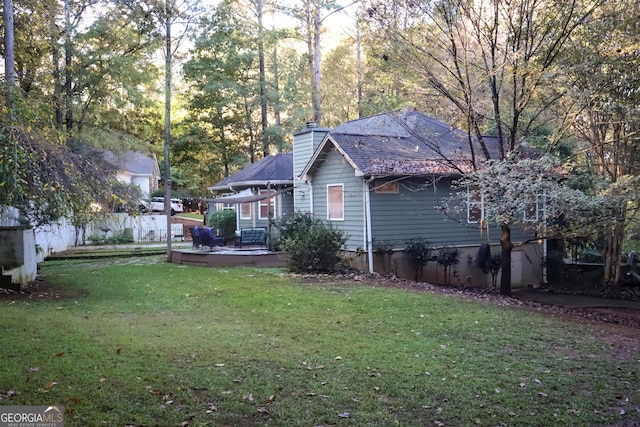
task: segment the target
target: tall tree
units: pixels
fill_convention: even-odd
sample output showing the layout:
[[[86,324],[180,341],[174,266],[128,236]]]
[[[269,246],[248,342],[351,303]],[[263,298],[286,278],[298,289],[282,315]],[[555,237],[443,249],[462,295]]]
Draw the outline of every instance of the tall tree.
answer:
[[[257,150],[257,141],[253,126],[259,126],[260,121],[254,121],[253,114],[259,107],[259,86],[255,71],[256,57],[254,51],[245,47],[250,44],[251,35],[245,27],[246,21],[236,14],[232,5],[228,3],[221,3],[210,16],[202,19],[195,37],[191,58],[184,66],[184,76],[189,88],[186,106],[192,118],[184,124],[193,129],[184,134],[206,134],[207,152],[213,156],[213,161],[218,161],[226,177],[234,166],[243,163],[241,159],[243,155],[254,163]],[[201,151],[198,156],[209,157]]]
[[[298,21],[300,30],[302,35],[306,40],[309,72],[312,77],[313,87],[312,85],[311,101],[313,116],[312,120],[320,125],[322,121],[321,94],[322,79],[321,68],[321,35],[323,31],[323,22],[325,18],[339,8],[338,3],[334,0],[302,0],[300,5],[285,8],[285,10]]]
[[[637,1],[611,1],[604,4],[589,27],[578,32],[565,52],[563,63],[568,80],[574,83],[569,87],[572,101],[569,111],[575,114],[573,129],[581,141],[582,157],[592,172],[612,186],[640,175],[640,112],[637,107],[640,103],[640,77],[637,72],[640,65],[640,37],[637,30],[637,16],[627,12],[640,6]],[[601,236],[604,244],[603,257],[605,262],[603,281],[608,284],[619,284],[622,259],[623,244],[630,219],[630,206],[627,200],[621,198],[619,204],[609,206],[611,220],[605,224]]]
[[[587,2],[575,2],[531,0],[492,0],[489,4],[472,0],[445,0],[438,2],[407,0],[373,2],[369,14],[377,23],[377,30],[384,31],[389,43],[389,57],[421,76],[421,87],[429,87],[459,112],[459,121],[470,135],[469,149],[476,164],[493,158],[484,139],[484,133],[491,132],[498,137],[498,153],[493,157],[502,160],[518,146],[519,141],[532,133],[542,120],[550,119],[546,114],[562,95],[553,94],[549,97],[543,89],[552,86],[560,72],[557,66],[559,57],[575,30],[586,24],[603,1]],[[510,267],[513,244],[510,237],[512,224],[504,221],[501,226],[502,266],[501,293],[510,294],[510,275],[505,273]],[[480,142],[481,152],[475,153],[471,139],[472,135]]]

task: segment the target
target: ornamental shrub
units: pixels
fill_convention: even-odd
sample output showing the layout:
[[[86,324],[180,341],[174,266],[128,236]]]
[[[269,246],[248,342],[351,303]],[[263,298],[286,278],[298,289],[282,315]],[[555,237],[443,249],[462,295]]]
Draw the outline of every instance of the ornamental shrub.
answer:
[[[279,231],[279,238],[281,249],[288,253],[288,262],[287,266],[290,271],[298,273],[329,273],[335,271],[340,259],[338,255],[340,250],[347,240],[347,235],[342,231],[337,229],[330,224],[317,219],[313,219],[308,214],[296,213],[285,218],[276,226]]]
[[[459,250],[456,248],[444,247],[440,249],[436,258],[437,263],[444,268],[444,275],[445,285],[449,285],[451,277],[451,271],[453,267],[459,263]]]
[[[414,269],[416,282],[422,275],[423,269],[432,258],[431,254],[433,249],[430,245],[428,241],[421,239],[413,239],[406,242],[404,253],[409,262]]]

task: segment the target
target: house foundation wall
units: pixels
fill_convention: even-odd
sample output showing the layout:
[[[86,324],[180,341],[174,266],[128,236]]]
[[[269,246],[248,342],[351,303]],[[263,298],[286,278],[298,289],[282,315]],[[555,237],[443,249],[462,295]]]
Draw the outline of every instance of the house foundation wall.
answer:
[[[445,285],[490,288],[494,287],[494,279],[491,273],[485,273],[478,265],[478,259],[479,247],[458,247],[459,253],[459,263],[450,268],[450,272],[445,276],[444,268],[435,261],[430,261],[423,269],[422,274],[417,274],[402,250],[396,250],[386,254],[374,253],[373,257],[374,271],[379,274],[393,274],[401,278]],[[541,244],[535,243],[530,243],[513,249],[511,262],[512,266],[511,280],[514,288],[541,284],[543,280],[543,248]],[[364,271],[369,271],[366,253],[344,252],[343,257],[346,263],[357,269]],[[491,245],[491,253],[500,253],[500,245]],[[497,287],[499,287],[500,271],[495,278]],[[437,253],[437,248],[433,253]]]

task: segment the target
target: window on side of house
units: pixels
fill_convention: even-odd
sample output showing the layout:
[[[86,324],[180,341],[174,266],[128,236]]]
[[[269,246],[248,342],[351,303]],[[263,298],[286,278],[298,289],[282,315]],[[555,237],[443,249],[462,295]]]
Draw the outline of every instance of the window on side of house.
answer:
[[[240,218],[243,219],[251,219],[251,203],[241,203],[240,208]]]
[[[399,186],[397,181],[393,181],[375,180],[374,183],[374,187],[375,193],[399,193]]]
[[[327,220],[344,220],[344,188],[343,184],[333,184],[327,186]]]
[[[468,189],[467,194],[467,223],[480,223],[480,221],[484,219],[484,195],[480,191]]]
[[[539,218],[538,198],[537,195],[531,195],[528,200],[525,204],[524,208],[523,219],[526,222],[537,222]]]
[[[274,196],[272,196],[269,198],[261,199],[259,202],[259,219],[268,219],[274,217],[275,207],[275,202],[276,200]],[[259,193],[261,195],[266,195],[268,190],[260,190]],[[270,190],[270,193],[273,194],[275,190]]]

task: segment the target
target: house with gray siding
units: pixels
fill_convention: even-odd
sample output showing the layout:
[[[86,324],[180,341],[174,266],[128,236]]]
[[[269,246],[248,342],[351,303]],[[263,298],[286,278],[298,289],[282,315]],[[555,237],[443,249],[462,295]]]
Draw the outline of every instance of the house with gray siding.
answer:
[[[483,149],[478,142],[462,131],[416,111],[405,110],[381,114],[345,123],[331,130],[308,129],[294,134],[294,154],[313,152],[307,163],[294,177],[296,208],[331,223],[348,234],[344,257],[354,266],[366,271],[384,273],[392,272],[400,276],[413,278],[415,273],[403,255],[403,250],[409,241],[417,238],[427,242],[437,250],[443,248],[456,248],[460,252],[453,282],[467,285],[492,283],[492,279],[478,263],[478,257],[492,247],[499,251],[500,230],[481,227],[482,201],[469,194],[466,211],[458,218],[450,218],[439,207],[454,191],[452,183],[473,166],[473,155],[480,156]],[[538,283],[542,280],[542,245],[537,242],[524,245],[513,251],[512,282],[514,286]],[[445,275],[435,262],[429,262],[421,279],[441,283]],[[496,159],[497,139],[487,136],[484,141],[489,154]],[[513,230],[513,241],[529,241],[533,236]],[[320,139],[316,148],[309,147]]]
[[[473,168],[474,156],[481,156],[485,148],[492,158],[497,158],[497,139],[485,137],[483,147],[465,132],[416,111],[404,110],[367,117],[342,124],[334,129],[320,128],[311,123],[293,135],[293,153],[270,156],[244,169],[211,187],[211,191],[233,193],[213,200],[218,208],[235,206],[239,228],[268,227],[264,209],[273,209],[273,218],[277,219],[289,212],[301,211],[328,222],[349,235],[342,255],[351,265],[364,271],[395,274],[401,277],[414,278],[415,272],[410,266],[403,252],[408,242],[414,239],[428,241],[436,253],[441,248],[456,248],[459,252],[459,263],[455,266],[452,283],[468,285],[492,285],[492,277],[479,264],[479,258],[489,250],[499,251],[500,230],[482,227],[482,200],[469,192],[465,211],[457,219],[446,216],[438,206],[455,191],[452,186],[455,180]],[[512,283],[514,287],[542,282],[543,245],[535,241],[520,246],[512,252]],[[443,283],[444,270],[433,260],[423,271],[421,280]],[[512,238],[514,242],[531,240],[532,236],[513,229]]]

